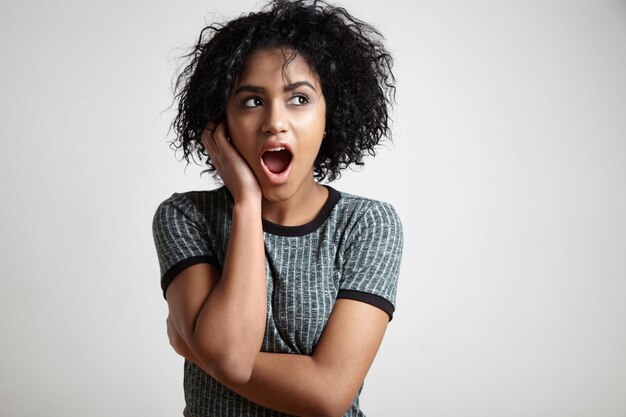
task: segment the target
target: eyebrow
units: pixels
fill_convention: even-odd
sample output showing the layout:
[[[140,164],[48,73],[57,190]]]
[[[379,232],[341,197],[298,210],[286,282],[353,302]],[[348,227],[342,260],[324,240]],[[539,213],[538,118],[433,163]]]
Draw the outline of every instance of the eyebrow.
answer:
[[[266,92],[265,88],[257,86],[251,85],[240,85],[235,91],[235,95],[243,91],[255,93],[259,93],[260,94]],[[294,90],[302,86],[306,86],[310,88],[314,91],[316,91],[315,87],[310,83],[306,81],[300,81],[291,83],[284,85],[283,90],[285,92]]]

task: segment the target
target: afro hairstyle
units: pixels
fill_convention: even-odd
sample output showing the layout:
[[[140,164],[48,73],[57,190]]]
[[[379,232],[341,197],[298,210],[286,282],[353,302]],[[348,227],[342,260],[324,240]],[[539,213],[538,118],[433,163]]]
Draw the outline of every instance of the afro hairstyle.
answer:
[[[201,136],[209,121],[217,123],[225,119],[227,102],[249,55],[259,49],[285,48],[292,51],[291,59],[299,53],[319,78],[326,104],[326,134],[314,163],[315,179],[332,181],[340,177],[340,171],[353,164],[362,166],[364,155],[375,155],[375,148],[384,137],[391,138],[389,113],[395,99],[395,78],[392,71],[393,59],[383,44],[384,37],[372,26],[350,15],[345,9],[317,0],[273,0],[259,12],[247,14],[223,24],[215,23],[204,28],[191,52],[183,57],[187,60],[174,85],[174,99],[178,101],[178,112],[170,127],[175,133],[175,139],[169,144],[172,149],[182,149],[188,165],[194,151],[199,159],[206,158],[209,168],[203,172],[217,173],[201,141]]]

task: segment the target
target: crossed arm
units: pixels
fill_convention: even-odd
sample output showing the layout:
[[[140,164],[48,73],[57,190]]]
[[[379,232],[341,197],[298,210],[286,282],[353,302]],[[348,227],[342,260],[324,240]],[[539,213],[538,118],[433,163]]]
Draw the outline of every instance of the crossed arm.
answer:
[[[264,407],[299,416],[341,416],[348,409],[362,384],[382,340],[388,321],[387,314],[375,306],[349,299],[338,299],[312,356],[257,352],[249,381],[231,381],[222,377],[212,364],[201,358],[202,352],[196,353],[178,329],[171,310],[168,319],[168,334],[171,344],[178,354],[195,363],[212,376],[240,395]],[[168,291],[168,303],[174,303],[179,293],[195,293],[198,299],[207,298],[212,285],[207,285],[208,277],[220,274],[214,266],[207,264],[198,264],[184,270],[172,283]]]

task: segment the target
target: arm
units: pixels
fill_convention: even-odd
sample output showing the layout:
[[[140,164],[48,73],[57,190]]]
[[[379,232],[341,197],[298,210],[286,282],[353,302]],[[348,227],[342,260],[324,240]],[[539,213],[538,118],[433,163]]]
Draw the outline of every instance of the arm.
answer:
[[[226,384],[229,388],[246,398],[264,407],[300,416],[342,416],[354,399],[371,365],[382,340],[389,318],[387,314],[378,308],[362,302],[348,299],[338,299],[312,356],[260,352],[256,359],[250,380],[245,384],[239,386]],[[171,343],[179,354],[196,363],[211,375],[211,370],[205,368],[194,359],[174,330],[168,328]]]
[[[254,368],[251,379],[248,384],[233,389],[239,394],[266,407],[289,413],[306,416],[341,416],[349,408],[362,384],[382,341],[389,319],[388,315],[376,307],[357,301],[339,298],[336,303],[322,335],[312,356],[267,353],[259,355]]]
[[[261,215],[261,196],[258,184],[246,164],[226,138],[222,123],[210,137],[204,137],[204,143],[223,180],[233,195],[232,224],[222,272],[214,266],[207,264],[197,264],[182,271],[171,283],[166,294],[171,320],[189,350],[200,364],[221,381],[233,384],[245,383],[249,378],[262,342],[266,319],[267,291],[264,248]]]
[[[312,356],[259,353],[255,362],[250,381],[246,384],[235,386],[226,383],[232,390],[260,405],[289,413],[303,416],[342,415],[354,399],[372,362],[383,337],[389,318],[383,310],[366,303],[349,299],[338,299]],[[391,302],[394,298],[402,247],[402,231],[399,219],[392,207],[387,205],[376,205],[362,216],[351,240],[348,253],[344,260],[347,267],[339,288],[376,293]],[[185,356],[184,349],[175,349],[182,355],[195,362],[193,357]],[[210,375],[212,370],[204,368]]]

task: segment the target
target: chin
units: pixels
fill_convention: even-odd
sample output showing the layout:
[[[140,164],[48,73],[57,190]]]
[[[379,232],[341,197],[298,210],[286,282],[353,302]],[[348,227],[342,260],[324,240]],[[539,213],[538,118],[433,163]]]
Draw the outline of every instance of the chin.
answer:
[[[289,184],[284,184],[280,185],[263,185],[261,186],[263,198],[269,202],[276,203],[282,202],[287,200],[293,196],[295,192],[294,187]]]

